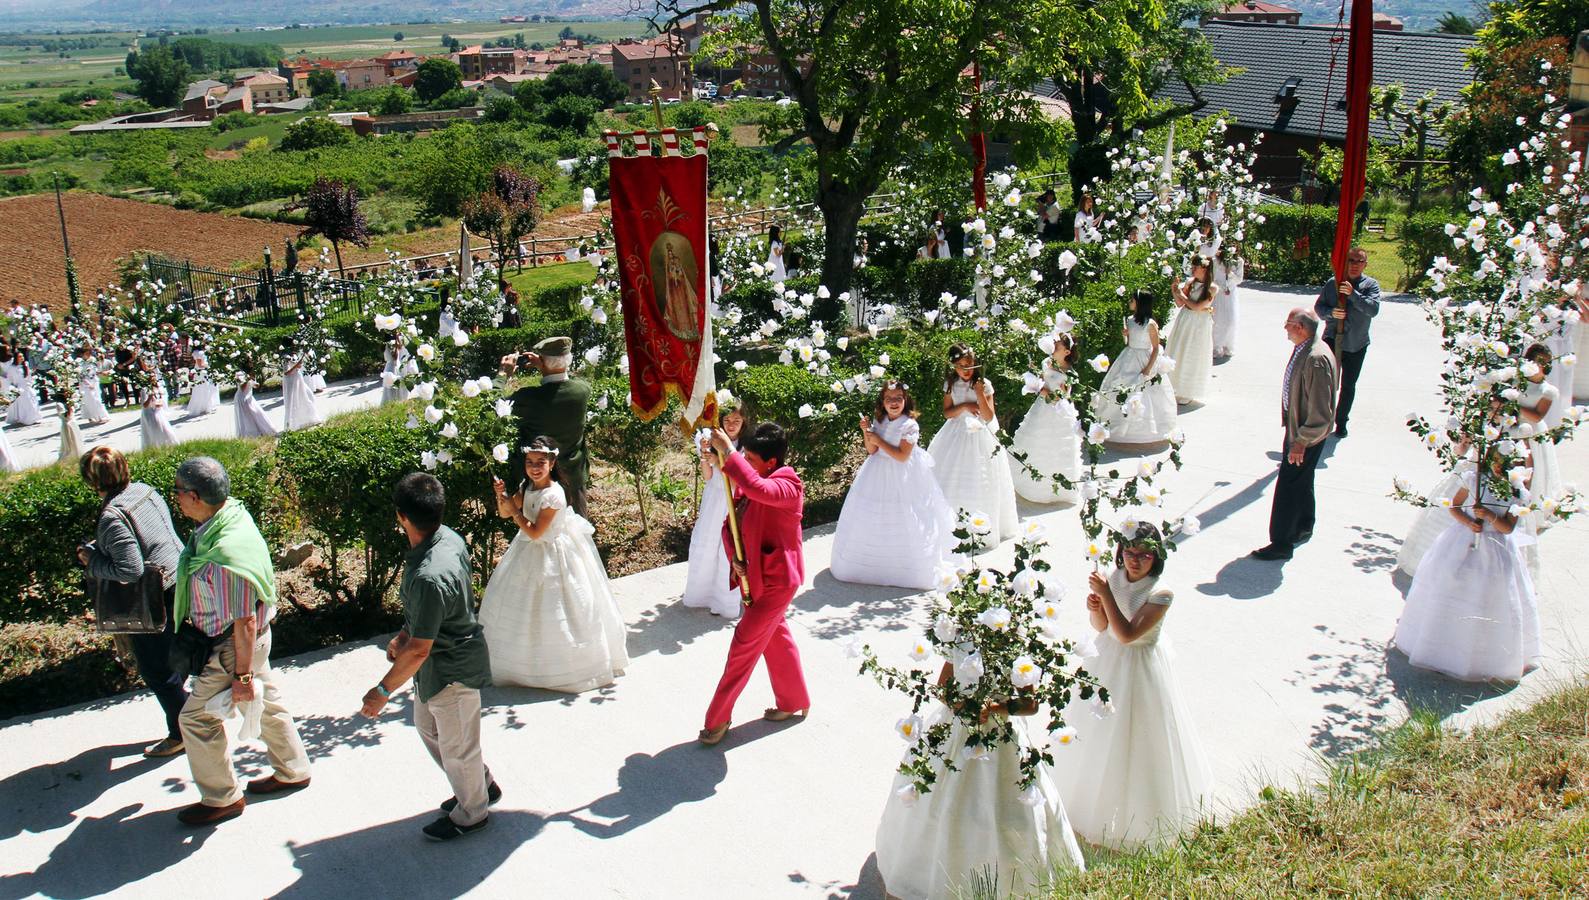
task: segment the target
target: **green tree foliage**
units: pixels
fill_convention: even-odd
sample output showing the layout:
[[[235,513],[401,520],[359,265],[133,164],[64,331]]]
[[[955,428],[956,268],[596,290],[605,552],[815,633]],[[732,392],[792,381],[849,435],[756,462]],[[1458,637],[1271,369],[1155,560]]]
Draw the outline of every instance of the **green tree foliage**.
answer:
[[[1409,213],[1417,213],[1424,188],[1425,159],[1429,136],[1437,131],[1450,116],[1454,107],[1451,102],[1437,103],[1433,90],[1410,102],[1406,100],[1401,84],[1392,84],[1384,87],[1370,86],[1372,108],[1388,127],[1402,135],[1400,152],[1393,152],[1394,157],[1411,158],[1413,166],[1410,193]]]
[[[294,151],[315,149],[350,143],[353,139],[352,132],[328,117],[316,115],[304,118],[287,126],[278,149],[282,151]]]
[[[194,72],[207,72],[243,68],[274,68],[286,54],[281,46],[265,43],[241,43],[219,42],[197,37],[185,37],[172,40],[164,45],[175,55],[183,59]]]
[[[446,59],[434,58],[426,60],[419,65],[415,82],[415,91],[420,100],[427,103],[434,101],[450,91],[460,88],[462,84],[462,71],[458,64]]]
[[[541,212],[539,201],[541,182],[508,165],[500,165],[493,171],[488,189],[467,201],[463,208],[463,220],[470,231],[490,237],[497,250],[499,270],[503,270],[510,259],[519,259],[522,271],[522,258],[519,252],[519,241],[538,224]]]
[[[399,86],[394,85],[383,89],[374,107],[375,114],[384,116],[404,114],[410,112],[413,106],[413,97],[409,91]]]
[[[640,510],[642,534],[649,528],[645,485],[651,478],[664,450],[663,439],[665,428],[678,417],[669,410],[646,422],[634,415],[628,404],[629,386],[625,378],[606,378],[593,385],[593,396],[605,399],[605,403],[596,404],[595,414],[590,421],[587,441],[591,447],[602,447],[602,456],[632,478]]]
[[[610,108],[627,96],[627,87],[617,79],[610,67],[604,66],[577,64],[564,64],[555,69],[538,85],[541,98],[548,102],[553,102],[563,95],[573,95],[590,99],[595,103],[598,109]]]
[[[1468,53],[1475,80],[1464,91],[1464,106],[1447,122],[1448,152],[1456,178],[1495,187],[1494,159],[1539,127],[1539,116],[1547,109],[1546,94],[1561,98],[1567,93],[1569,46],[1579,32],[1589,28],[1589,4],[1579,0],[1495,0],[1488,5],[1489,19],[1476,31],[1476,44]],[[1540,63],[1551,63],[1548,71]]]
[[[1457,35],[1470,35],[1476,32],[1478,26],[1470,17],[1446,10],[1438,19],[1436,30],[1441,33]]]
[[[559,97],[546,106],[541,116],[541,121],[547,126],[581,135],[588,132],[598,111],[595,101],[581,96],[565,95]]]
[[[402,42],[405,38],[404,32],[398,32],[394,33],[393,38],[394,42]]]
[[[318,98],[326,97],[333,100],[341,96],[343,92],[341,85],[334,71],[322,69],[310,72],[307,79],[307,84],[311,97]]]
[[[457,109],[476,105],[480,100],[480,95],[475,91],[461,87],[457,87],[446,92],[428,103],[428,107],[436,110]]]
[[[514,87],[513,99],[527,117],[534,119],[538,119],[544,105],[539,82],[535,81],[522,81]]]
[[[135,94],[154,107],[173,106],[181,100],[190,76],[190,67],[186,61],[172,53],[168,47],[156,47],[128,55],[127,70],[136,83]]]

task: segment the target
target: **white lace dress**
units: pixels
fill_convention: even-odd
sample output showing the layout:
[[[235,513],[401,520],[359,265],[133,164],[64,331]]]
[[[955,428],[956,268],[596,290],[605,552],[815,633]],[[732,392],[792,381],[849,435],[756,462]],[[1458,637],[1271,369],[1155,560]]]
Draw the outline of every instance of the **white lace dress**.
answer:
[[[58,458],[60,462],[72,463],[78,461],[84,452],[83,443],[83,435],[74,415],[72,415],[63,407],[60,414],[60,434],[61,440]]]
[[[1164,442],[1176,427],[1176,400],[1168,378],[1164,374],[1176,365],[1162,351],[1150,377],[1140,373],[1152,355],[1149,328],[1155,323],[1139,324],[1129,316],[1125,321],[1127,345],[1110,367],[1094,400],[1096,410],[1109,429],[1111,443],[1128,444],[1147,444]],[[1129,391],[1124,405],[1117,401],[1117,394],[1124,389]],[[1157,381],[1147,384],[1155,376]]]
[[[1084,859],[1055,782],[1055,771],[1044,765],[1036,782],[1039,802],[1029,806],[1021,800],[1019,757],[1033,746],[1026,717],[1018,717],[1012,722],[1019,744],[1006,744],[978,760],[963,757],[968,728],[956,721],[944,749],[956,762],[956,771],[940,771],[931,791],[912,798],[905,776],[895,777],[876,835],[876,863],[888,895],[906,900],[956,900],[961,897],[982,896],[972,890],[973,882],[997,878],[998,896],[1036,896],[1054,868],[1085,869]],[[948,711],[940,706],[933,717],[948,716]]]
[[[709,609],[713,613],[733,620],[740,615],[742,600],[740,591],[729,584],[731,568],[722,536],[727,514],[727,492],[721,471],[709,457],[704,467],[703,484],[700,508],[692,531],[689,552],[686,584],[681,600],[684,606]]]
[[[28,426],[38,424],[43,418],[38,402],[37,395],[32,378],[24,374],[22,367],[13,361],[5,364],[0,370],[0,377],[15,393],[7,412],[5,420],[7,425]]]
[[[558,510],[549,528],[538,539],[519,532],[491,576],[481,604],[480,617],[489,651],[494,683],[576,693],[612,684],[628,665],[625,624],[595,544],[591,524],[568,507],[563,488],[555,482],[542,491],[527,489],[523,496],[524,515],[533,522],[544,508]]]
[[[955,514],[934,476],[934,459],[921,444],[919,423],[908,415],[871,424],[872,431],[886,444],[896,448],[908,440],[915,447],[907,460],[901,462],[879,449],[862,464],[844,500],[832,548],[830,571],[836,580],[851,583],[884,585],[923,590],[936,586],[939,570],[954,548]]]
[[[192,416],[208,415],[220,406],[220,389],[211,378],[206,354],[203,350],[195,348],[192,353],[194,364],[196,380],[192,388],[187,406],[187,415]]]
[[[1216,257],[1215,282],[1221,289],[1215,297],[1213,312],[1213,358],[1218,359],[1231,358],[1234,354],[1239,313],[1238,300],[1238,290],[1244,279],[1244,260],[1238,257],[1233,264],[1227,264]]]
[[[784,244],[780,241],[774,241],[769,244],[769,253],[765,265],[768,279],[777,284],[781,284],[787,280],[787,274],[783,254]]]
[[[996,419],[985,423],[975,413],[965,413],[945,421],[928,448],[933,461],[933,472],[951,509],[988,516],[991,531],[980,543],[981,549],[988,549],[1016,535],[1019,525],[1015,493],[1006,455],[996,436],[999,426]],[[949,389],[951,401],[955,405],[976,402],[976,394],[970,382],[958,378]],[[991,396],[993,390],[989,381],[983,378],[981,388]]]
[[[1100,719],[1089,702],[1075,700],[1065,716],[1077,739],[1057,764],[1061,794],[1078,836],[1089,842],[1115,848],[1167,843],[1206,814],[1213,781],[1200,738],[1189,715],[1174,673],[1172,649],[1162,634],[1163,618],[1153,629],[1129,644],[1121,644],[1107,628],[1096,636],[1097,656],[1084,660],[1085,669],[1108,690],[1113,713]],[[1158,579],[1150,576],[1132,583],[1121,568],[1110,573],[1108,583],[1123,615],[1129,620],[1148,603],[1170,605],[1172,593],[1156,589]]]
[[[179,441],[168,419],[166,403],[166,390],[163,382],[159,382],[152,391],[145,391],[141,398],[140,429],[143,450],[174,445]]]
[[[1569,364],[1563,360],[1575,354],[1578,342],[1577,333],[1583,329],[1575,310],[1563,316],[1544,341],[1553,358],[1553,366],[1547,377],[1548,383],[1557,390],[1558,399],[1547,413],[1544,422],[1546,427],[1553,428],[1561,424],[1565,412],[1573,403],[1575,369],[1580,368],[1576,360]]]
[[[92,360],[83,360],[79,362],[81,375],[79,386],[81,397],[81,418],[90,425],[99,425],[107,423],[110,417],[102,399],[98,364]]]
[[[5,434],[4,423],[0,421],[0,473],[9,473],[21,471],[21,466]]]
[[[1414,523],[1398,552],[1396,568],[1410,576],[1414,576],[1423,557],[1452,521],[1449,511],[1441,505],[1441,501],[1453,497],[1475,467],[1471,459],[1464,459],[1457,467],[1446,474],[1426,496],[1431,505],[1419,509],[1414,519]]]
[[[302,360],[288,358],[283,365],[283,393],[285,417],[284,430],[292,431],[317,425],[324,421],[304,375]]]
[[[1043,381],[1049,396],[1035,400],[1013,436],[1012,448],[1025,454],[1026,467],[1010,456],[1010,468],[1014,489],[1020,497],[1035,503],[1073,503],[1078,498],[1075,489],[1061,487],[1045,476],[1060,474],[1074,482],[1080,479],[1082,465],[1081,440],[1077,411],[1071,400],[1072,388],[1069,373],[1054,366],[1051,360],[1044,360]],[[1035,478],[1026,466],[1034,467],[1044,478]]]
[[[1522,545],[1532,539],[1520,524],[1511,534],[1504,534],[1487,523],[1481,533],[1477,534],[1454,518],[1420,563],[1392,642],[1417,667],[1432,670],[1463,681],[1515,681],[1540,662],[1540,624],[1534,586],[1521,552]],[[1503,515],[1511,504],[1480,485],[1480,503]],[[1472,506],[1476,480],[1471,473],[1463,485],[1469,491],[1463,505]]]
[[[1532,477],[1529,489],[1531,496],[1541,498],[1558,498],[1566,491],[1557,457],[1557,446],[1553,441],[1536,439],[1528,442],[1531,457]],[[1551,400],[1551,407],[1546,416],[1536,427],[1548,427],[1549,414],[1563,405],[1556,386],[1547,380],[1529,384],[1520,401],[1521,405],[1536,409],[1546,399]],[[1541,513],[1535,516],[1532,525],[1539,530],[1545,530],[1553,524]]]
[[[1183,404],[1200,401],[1206,396],[1212,368],[1213,352],[1214,313],[1212,308],[1200,310],[1182,307],[1177,309],[1172,323],[1168,330],[1164,352],[1176,363],[1168,376],[1177,402]],[[1194,302],[1202,302],[1207,288],[1202,282],[1194,282],[1189,289],[1188,296]]]
[[[244,380],[238,386],[234,398],[234,406],[236,433],[239,438],[274,437],[278,432],[268,419],[254,393],[255,383],[251,380]]]

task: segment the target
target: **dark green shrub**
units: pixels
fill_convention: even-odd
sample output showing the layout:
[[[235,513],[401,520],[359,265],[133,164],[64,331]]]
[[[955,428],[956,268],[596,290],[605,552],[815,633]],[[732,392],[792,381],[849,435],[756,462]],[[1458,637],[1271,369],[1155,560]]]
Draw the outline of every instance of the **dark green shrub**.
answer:
[[[855,418],[845,415],[813,415],[803,419],[798,412],[803,405],[810,405],[814,411],[820,410],[825,403],[843,400],[830,389],[831,380],[796,366],[758,365],[730,373],[727,386],[743,403],[747,417],[752,424],[772,420],[788,430],[790,463],[813,479],[824,476],[826,471],[836,466],[860,440]]]
[[[904,271],[905,288],[903,294],[905,301],[902,307],[906,312],[940,308],[939,297],[946,292],[957,298],[968,298],[974,295],[976,263],[972,260],[963,257],[946,259],[912,259]]]
[[[1249,262],[1246,277],[1272,282],[1307,285],[1321,284],[1331,276],[1330,259],[1335,229],[1336,209],[1323,206],[1286,206],[1271,204],[1259,206],[1259,212],[1266,220],[1253,228],[1246,249]],[[1308,239],[1305,255],[1299,256],[1298,240],[1305,235]]]
[[[0,623],[35,621],[61,621],[86,612],[88,603],[82,591],[82,571],[75,561],[75,545],[93,538],[100,501],[81,481],[74,465],[34,470],[0,483],[0,530],[19,537],[0,558]],[[175,468],[182,460],[199,455],[213,456],[225,466],[231,478],[233,495],[253,511],[266,538],[275,550],[295,521],[295,513],[283,499],[268,446],[248,441],[204,440],[129,455],[132,477],[169,497]],[[179,535],[185,539],[193,525],[172,509]]]
[[[1454,253],[1451,238],[1444,230],[1447,223],[1459,220],[1459,215],[1445,209],[1428,209],[1402,220],[1399,232],[1398,256],[1405,268],[1401,283],[1397,285],[1384,285],[1384,289],[1415,290],[1427,281],[1425,274],[1436,257]]]

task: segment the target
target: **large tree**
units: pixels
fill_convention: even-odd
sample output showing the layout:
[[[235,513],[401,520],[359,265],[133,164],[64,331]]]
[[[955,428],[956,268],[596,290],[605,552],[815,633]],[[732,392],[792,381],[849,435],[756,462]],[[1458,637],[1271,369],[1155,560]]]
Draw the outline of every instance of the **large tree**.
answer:
[[[148,50],[131,52],[126,61],[127,74],[136,81],[135,93],[151,106],[160,107],[173,105],[181,101],[190,76],[190,69],[186,61],[175,55],[168,47],[157,46]]]
[[[1025,72],[1024,84],[1041,77],[1050,77],[1069,107],[1076,145],[1068,166],[1074,200],[1089,181],[1108,175],[1107,151],[1127,139],[1133,130],[1149,130],[1203,108],[1207,104],[1198,87],[1221,79],[1222,69],[1196,25],[1201,17],[1224,6],[1222,0],[1063,0],[1030,4],[1032,15],[1040,20],[1045,41],[1038,51],[1013,61],[1018,71]],[[1173,104],[1153,99],[1164,87],[1177,81],[1184,85],[1192,100],[1186,104]]]
[[[538,180],[509,165],[500,165],[493,171],[490,187],[464,203],[463,220],[470,231],[490,237],[496,248],[499,270],[504,278],[509,259],[517,259],[522,270],[521,239],[536,227],[540,216],[539,194],[542,186]]]
[[[821,278],[835,296],[851,285],[857,229],[866,202],[908,152],[928,142],[964,142],[971,85],[968,70],[974,60],[981,61],[985,78],[1000,80],[1010,60],[1026,52],[1037,52],[1048,39],[1030,14],[1036,4],[981,0],[747,0],[657,0],[652,18],[662,32],[690,16],[721,15],[714,23],[722,27],[703,38],[702,50],[718,65],[745,59],[747,48],[762,48],[773,57],[791,100],[790,130],[781,146],[807,140],[815,151],[815,202],[824,220],[825,244]],[[1014,106],[1015,95],[992,93],[986,102],[990,114]]]
[[[421,101],[429,103],[462,86],[462,71],[458,64],[446,59],[434,58],[426,60],[419,65],[415,80],[415,92]]]

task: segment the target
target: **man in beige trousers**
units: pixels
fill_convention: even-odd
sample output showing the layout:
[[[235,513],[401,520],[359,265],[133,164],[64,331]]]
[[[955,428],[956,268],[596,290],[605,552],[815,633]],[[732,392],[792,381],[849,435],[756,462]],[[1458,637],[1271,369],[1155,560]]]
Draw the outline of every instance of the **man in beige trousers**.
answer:
[[[179,628],[194,628],[216,642],[179,716],[179,725],[201,801],[180,811],[179,821],[191,826],[211,825],[241,815],[246,802],[234,776],[223,718],[209,707],[224,692],[237,707],[262,699],[260,730],[273,771],[269,776],[248,783],[248,793],[256,797],[299,790],[310,783],[310,762],[290,712],[282,705],[269,658],[271,643],[270,623],[275,611],[275,581],[269,549],[242,502],[229,497],[229,477],[219,462],[206,456],[185,460],[176,470],[173,491],[181,513],[199,524],[178,558],[173,616]]]
[[[1251,554],[1254,559],[1290,560],[1295,546],[1311,539],[1315,521],[1314,474],[1327,436],[1333,426],[1340,379],[1338,365],[1329,347],[1317,338],[1320,321],[1315,311],[1298,307],[1288,314],[1284,329],[1293,346],[1281,385],[1281,405],[1284,439],[1269,528],[1271,543]]]

